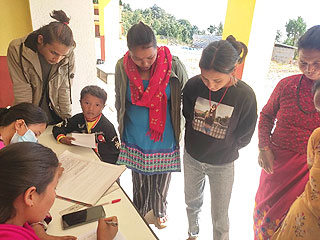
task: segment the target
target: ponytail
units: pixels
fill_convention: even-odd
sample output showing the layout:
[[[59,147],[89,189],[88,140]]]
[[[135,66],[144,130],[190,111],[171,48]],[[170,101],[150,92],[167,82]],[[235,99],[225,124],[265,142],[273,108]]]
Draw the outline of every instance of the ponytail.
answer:
[[[55,10],[49,15],[54,19],[58,21],[53,21],[37,30],[36,31],[37,35],[42,35],[43,37],[44,44],[50,44],[53,42],[57,42],[61,44],[63,44],[68,47],[75,47],[75,42],[73,36],[72,30],[71,29],[68,25],[70,21],[70,20],[69,16],[68,18],[65,12],[61,10]]]
[[[223,40],[212,42],[203,50],[201,58],[199,63],[199,67],[206,70],[214,70],[222,73],[229,74],[234,70],[236,65],[243,62],[248,52],[247,48],[245,44],[236,40],[231,34],[226,40]]]
[[[238,65],[239,64],[243,63],[243,62],[248,52],[247,46],[242,42],[236,40],[233,35],[229,35],[226,40],[230,43],[231,43],[234,48],[235,48],[239,55]],[[241,55],[242,53],[242,57]]]

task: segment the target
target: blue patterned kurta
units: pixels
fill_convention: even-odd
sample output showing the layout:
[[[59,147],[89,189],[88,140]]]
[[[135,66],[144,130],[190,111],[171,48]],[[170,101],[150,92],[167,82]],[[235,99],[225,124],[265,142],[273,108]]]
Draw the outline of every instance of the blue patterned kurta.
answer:
[[[138,106],[132,104],[130,87],[127,88],[126,97],[126,107],[127,109],[124,121],[124,130],[120,153],[117,163],[119,164],[123,164],[135,171],[145,174],[158,174],[176,171],[180,171],[180,158],[179,149],[176,145],[170,114],[170,89],[169,84],[166,89],[167,101],[166,121],[163,136],[163,140],[161,141],[154,142],[147,133],[149,130],[149,108]],[[148,86],[149,81],[143,80],[144,89]]]

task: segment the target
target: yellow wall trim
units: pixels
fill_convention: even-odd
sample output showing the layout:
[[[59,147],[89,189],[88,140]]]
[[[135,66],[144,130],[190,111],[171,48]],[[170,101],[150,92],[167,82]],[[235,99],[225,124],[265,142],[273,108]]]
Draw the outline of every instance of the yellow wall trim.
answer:
[[[12,0],[8,1],[0,1],[0,33],[1,31],[0,38],[0,56],[7,56],[7,48],[11,40],[21,37],[28,34],[33,30],[32,26],[30,10],[29,0]]]

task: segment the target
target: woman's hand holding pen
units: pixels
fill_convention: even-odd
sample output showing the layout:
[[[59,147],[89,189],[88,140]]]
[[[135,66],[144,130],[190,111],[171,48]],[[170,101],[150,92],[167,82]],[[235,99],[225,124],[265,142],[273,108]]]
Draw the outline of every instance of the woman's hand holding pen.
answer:
[[[97,231],[97,240],[112,240],[116,235],[118,231],[118,220],[116,216],[111,216],[113,217],[103,218],[99,219]]]

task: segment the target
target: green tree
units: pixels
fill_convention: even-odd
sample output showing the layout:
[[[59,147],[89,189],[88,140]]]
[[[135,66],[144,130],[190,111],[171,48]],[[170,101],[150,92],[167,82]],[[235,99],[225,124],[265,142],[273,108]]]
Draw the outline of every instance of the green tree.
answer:
[[[289,22],[285,24],[287,34],[287,38],[284,43],[289,45],[296,46],[297,44],[298,39],[306,32],[306,23],[301,16],[297,16],[299,17],[295,20],[296,19],[289,19]]]
[[[214,34],[218,36],[221,36],[223,32],[223,25],[221,21],[218,26],[212,25],[209,26],[209,28],[207,28],[207,30],[210,34]]]
[[[132,25],[137,23],[141,21],[148,25],[152,28],[156,35],[162,39],[165,38],[169,41],[177,43],[184,43],[188,44],[192,42],[193,36],[195,34],[205,33],[204,31],[200,31],[198,27],[190,24],[189,20],[181,19],[177,20],[172,14],[166,13],[163,9],[156,5],[154,5],[150,8],[144,9],[145,10],[140,9],[132,10],[129,4],[123,4],[122,19],[124,32],[125,36]]]
[[[223,26],[222,22],[220,22],[216,30],[216,35],[218,36],[222,36],[223,30]]]
[[[275,41],[278,42],[280,42],[281,41],[282,33],[280,30],[277,30],[276,35]]]
[[[211,34],[215,33],[216,31],[216,29],[217,27],[213,25],[210,25],[208,29],[207,27],[207,31]]]

